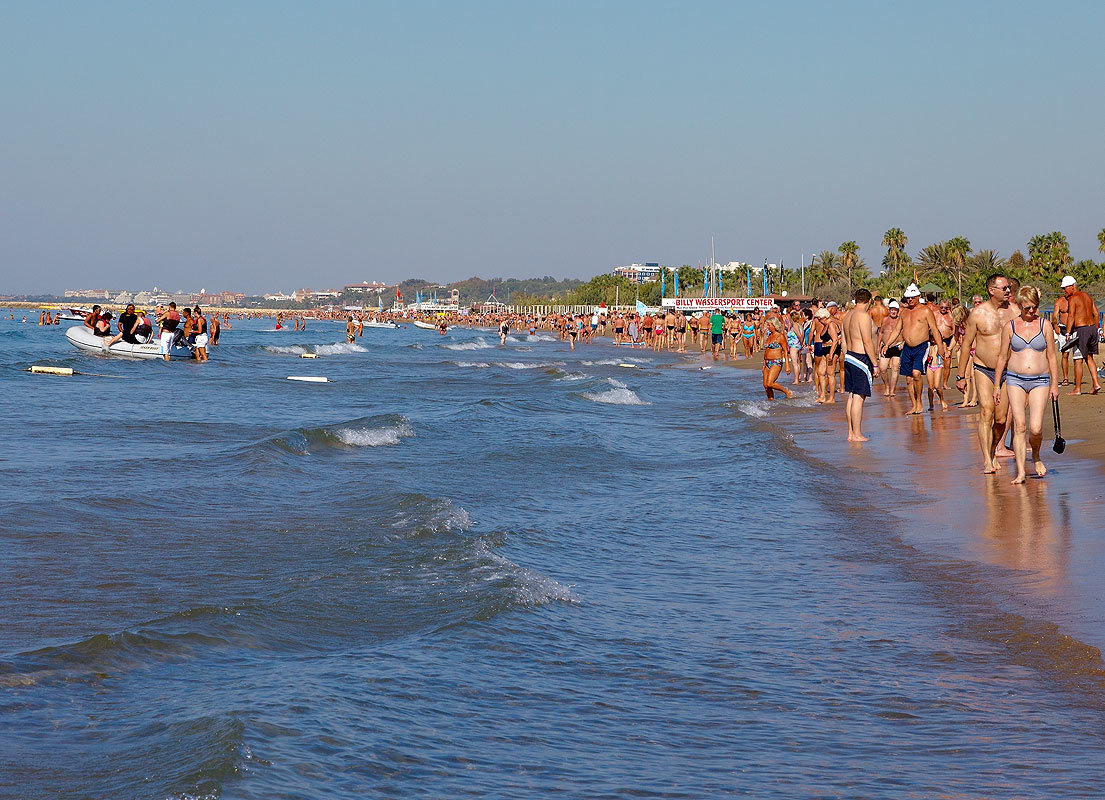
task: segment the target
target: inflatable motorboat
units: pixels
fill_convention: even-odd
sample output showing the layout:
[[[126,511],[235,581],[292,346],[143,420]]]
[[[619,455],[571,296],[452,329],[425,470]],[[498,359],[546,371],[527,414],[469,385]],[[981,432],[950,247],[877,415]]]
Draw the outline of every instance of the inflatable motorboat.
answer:
[[[86,325],[75,325],[66,329],[66,338],[70,343],[81,351],[96,354],[136,359],[155,359],[164,357],[159,340],[135,344],[120,340],[107,348],[103,347],[107,337],[96,336]],[[189,359],[193,357],[193,352],[182,337],[178,337],[170,351],[170,359]]]

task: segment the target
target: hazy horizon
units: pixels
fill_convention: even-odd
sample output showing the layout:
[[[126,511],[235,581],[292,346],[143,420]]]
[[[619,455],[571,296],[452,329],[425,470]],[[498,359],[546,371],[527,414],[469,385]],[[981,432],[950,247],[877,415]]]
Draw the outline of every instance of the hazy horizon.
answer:
[[[871,2],[759,4],[626,2],[328,3],[150,4],[20,4],[6,10],[0,59],[10,112],[4,130],[0,293],[61,293],[64,289],[190,287],[251,293],[420,277],[445,283],[475,276],[591,278],[617,265],[648,261],[674,265],[708,260],[712,235],[718,262],[808,264],[812,254],[855,239],[870,269],[878,271],[883,231],[898,226],[909,236],[908,252],[960,234],[1007,257],[1036,234],[1062,230],[1075,260],[1100,257],[1096,235],[1105,225],[1105,113],[1096,101],[1096,59],[1105,6],[1088,2],[1032,3],[941,2],[914,7]]]

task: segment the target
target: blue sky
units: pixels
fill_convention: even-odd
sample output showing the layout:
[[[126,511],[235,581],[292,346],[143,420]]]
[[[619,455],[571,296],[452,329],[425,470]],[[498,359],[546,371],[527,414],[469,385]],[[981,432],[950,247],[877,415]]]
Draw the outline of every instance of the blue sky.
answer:
[[[0,143],[0,292],[58,291],[79,287],[238,290],[325,288],[355,281],[510,276],[588,277],[634,260],[693,264],[708,257],[713,234],[718,259],[799,264],[801,257],[854,238],[870,266],[880,264],[882,232],[897,225],[909,235],[909,251],[958,234],[1006,256],[1036,234],[1062,229],[1076,258],[1098,257],[1096,232],[1105,227],[1105,119],[1100,92],[1105,3],[931,2],[196,2],[10,3],[0,8],[0,89],[6,105]]]

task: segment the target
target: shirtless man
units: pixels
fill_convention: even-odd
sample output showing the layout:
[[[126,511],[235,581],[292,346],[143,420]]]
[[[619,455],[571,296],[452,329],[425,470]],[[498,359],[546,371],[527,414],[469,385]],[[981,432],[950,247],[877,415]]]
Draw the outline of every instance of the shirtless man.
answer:
[[[844,343],[844,390],[847,395],[846,408],[849,430],[847,441],[852,442],[866,442],[868,438],[863,436],[861,426],[864,400],[871,395],[874,378],[878,373],[873,333],[875,325],[869,311],[872,298],[869,290],[862,288],[854,292],[855,307],[844,315],[842,328]]]
[[[1000,349],[1002,330],[1019,311],[1010,301],[1011,285],[1005,275],[993,274],[987,278],[986,284],[989,300],[974,308],[967,320],[961,352],[968,355],[974,346],[973,370],[979,404],[978,437],[984,460],[984,474],[997,473],[996,449],[1003,441],[1007,425],[1009,405],[1004,383],[995,393],[994,377]],[[960,368],[956,376],[956,387],[962,391],[967,381]]]
[[[1062,279],[1061,285],[1064,296],[1067,301],[1067,311],[1062,321],[1067,327],[1068,335],[1077,339],[1077,346],[1082,355],[1082,360],[1074,359],[1074,389],[1070,395],[1080,395],[1083,373],[1083,363],[1088,364],[1093,394],[1097,394],[1101,388],[1097,372],[1096,357],[1099,351],[1098,310],[1091,296],[1077,288],[1075,277],[1068,275]]]
[[[873,296],[870,304],[869,313],[876,329],[880,329],[889,313],[889,307],[888,303],[884,303],[882,297],[876,293]]]
[[[1059,385],[1069,384],[1070,352],[1063,349],[1068,340],[1068,331],[1066,321],[1066,317],[1069,311],[1069,301],[1065,294],[1061,294],[1055,301],[1052,318],[1055,324],[1057,346],[1061,361],[1061,369],[1062,377]]]
[[[97,305],[93,305],[91,312],[85,316],[83,324],[94,332],[96,329],[96,324],[100,317],[101,306]]]
[[[950,300],[940,300],[934,315],[939,332],[945,348],[945,357],[931,356],[927,366],[929,411],[934,410],[934,393],[941,400],[942,410],[947,410],[948,406],[944,396],[944,379],[951,367],[951,352],[955,326],[951,315]]]
[[[675,345],[676,339],[676,334],[677,318],[674,310],[669,309],[664,316],[664,323],[666,332],[665,345],[666,349],[671,349]]]
[[[356,336],[356,330],[354,317],[350,314],[346,326],[346,338],[348,343],[354,343]]]
[[[919,303],[921,293],[916,284],[910,284],[903,294],[907,307],[901,310],[899,322],[892,330],[888,338],[891,342],[899,335],[904,341],[900,360],[902,373],[906,376],[908,393],[911,401],[911,408],[905,415],[924,414],[923,403],[925,362],[928,354],[930,338],[936,342],[937,354],[943,359],[947,352],[939,331],[931,305]]]
[[[896,396],[897,382],[900,370],[900,361],[902,341],[900,333],[900,304],[895,300],[891,300],[887,310],[888,314],[879,329],[878,342],[879,364],[881,376],[885,387],[884,396],[889,397]],[[899,332],[891,338],[896,326]]]

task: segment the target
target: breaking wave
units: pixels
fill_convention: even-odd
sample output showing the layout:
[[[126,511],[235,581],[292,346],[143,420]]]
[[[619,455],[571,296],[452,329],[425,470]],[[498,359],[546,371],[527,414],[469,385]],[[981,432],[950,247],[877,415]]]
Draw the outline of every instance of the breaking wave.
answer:
[[[315,352],[319,355],[333,355],[357,353],[363,353],[368,352],[368,349],[355,343],[340,342],[333,344],[315,346]]]
[[[274,437],[264,444],[294,455],[306,456],[327,450],[360,447],[394,446],[400,444],[401,440],[416,435],[408,419],[400,415],[378,415],[335,425],[296,429]]]
[[[312,347],[301,345],[287,345],[283,346],[273,345],[262,345],[261,350],[265,352],[277,355],[300,355],[311,353],[318,355],[337,355],[368,352],[368,349],[354,343],[339,342],[341,343],[316,345]]]
[[[628,405],[632,406],[651,405],[648,401],[643,400],[632,390],[625,385],[613,379],[607,379],[607,384],[612,386],[613,388],[602,391],[582,393],[582,397],[597,403],[613,405]]]
[[[445,344],[441,346],[447,349],[458,351],[466,351],[492,348],[494,345],[490,344],[481,337],[475,340],[451,344]]]

